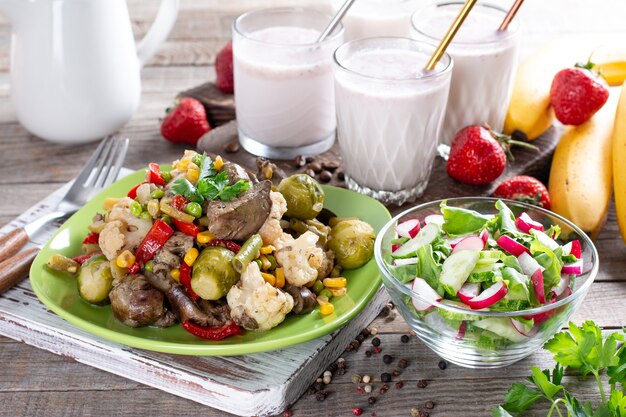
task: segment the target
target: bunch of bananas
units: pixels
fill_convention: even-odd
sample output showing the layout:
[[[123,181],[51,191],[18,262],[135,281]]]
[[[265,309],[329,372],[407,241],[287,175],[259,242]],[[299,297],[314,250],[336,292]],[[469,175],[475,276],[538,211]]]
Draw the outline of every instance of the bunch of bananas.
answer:
[[[536,51],[525,59],[518,68],[511,101],[507,113],[504,132],[510,134],[517,130],[523,132],[529,140],[535,139],[548,129],[556,119],[550,103],[550,88],[554,77],[557,72],[578,62],[590,60],[596,64],[595,68],[611,87],[610,100],[589,120],[580,126],[566,126],[562,131],[560,140],[555,151],[550,172],[549,189],[552,202],[552,210],[572,221],[593,237],[597,235],[604,224],[610,203],[611,194],[614,186],[617,216],[622,237],[626,243],[626,83],[622,86],[626,78],[626,50],[613,47],[589,47],[569,42],[557,42]]]

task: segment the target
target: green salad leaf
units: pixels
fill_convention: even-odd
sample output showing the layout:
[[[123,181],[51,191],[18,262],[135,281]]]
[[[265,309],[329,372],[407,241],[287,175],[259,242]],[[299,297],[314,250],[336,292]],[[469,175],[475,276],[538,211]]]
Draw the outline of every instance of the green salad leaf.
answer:
[[[423,278],[427,283],[441,295],[443,296],[444,290],[440,282],[439,278],[441,274],[442,264],[435,260],[433,249],[431,245],[424,245],[418,248],[417,253],[418,262],[416,266],[416,276]]]
[[[530,292],[529,287],[531,284],[529,277],[510,267],[504,267],[502,270],[502,278],[508,282],[508,292],[506,296],[509,300],[520,300],[530,302]]]
[[[460,236],[469,234],[481,230],[490,219],[490,217],[479,213],[475,211],[457,207],[448,206],[444,200],[440,207],[444,218],[444,222],[442,227],[444,232],[451,236]]]

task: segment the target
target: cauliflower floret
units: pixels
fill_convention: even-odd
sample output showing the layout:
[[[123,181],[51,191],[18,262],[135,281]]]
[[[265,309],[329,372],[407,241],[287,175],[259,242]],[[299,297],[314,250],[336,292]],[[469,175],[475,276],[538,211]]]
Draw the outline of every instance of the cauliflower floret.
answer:
[[[285,212],[287,211],[287,204],[285,199],[280,192],[270,191],[270,197],[272,204],[269,215],[265,222],[261,227],[258,232],[262,238],[265,245],[275,245],[276,241],[284,235],[283,230],[280,225],[280,220]]]
[[[255,262],[251,262],[243,272],[239,283],[231,288],[227,295],[227,301],[231,311],[231,317],[237,322],[246,322],[241,318],[244,314],[255,320],[258,325],[257,330],[268,330],[276,326],[282,322],[287,314],[293,309],[294,302],[292,296],[269,284],[262,277],[258,266]]]
[[[111,260],[124,250],[135,251],[152,226],[152,221],[145,219],[136,217],[130,211],[130,206],[134,200],[126,197],[116,203],[105,216],[105,225],[100,233],[98,243],[107,259]]]
[[[311,232],[307,231],[292,242],[275,252],[275,256],[277,263],[283,267],[286,281],[290,284],[296,286],[301,287],[315,280],[318,275],[318,268],[322,268],[324,261],[326,257],[323,250],[315,245],[318,240],[318,236]]]

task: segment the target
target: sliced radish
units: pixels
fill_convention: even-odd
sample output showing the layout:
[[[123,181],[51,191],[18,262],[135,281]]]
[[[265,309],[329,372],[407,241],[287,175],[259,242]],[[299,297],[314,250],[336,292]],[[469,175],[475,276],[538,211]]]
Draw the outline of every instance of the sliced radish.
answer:
[[[401,244],[392,244],[391,249],[392,249],[392,253],[394,252],[402,246]]]
[[[515,220],[515,224],[518,229],[524,233],[530,233],[530,230],[533,229],[544,232],[544,227],[541,223],[537,222],[530,217],[525,211]]]
[[[561,279],[559,283],[553,290],[554,295],[553,299],[565,293],[567,293],[567,290],[571,288],[570,287],[571,280],[569,275],[561,275]]]
[[[458,340],[460,340],[464,338],[466,331],[467,327],[467,323],[464,319],[460,324],[456,338]]]
[[[392,254],[395,257],[403,257],[415,253],[421,246],[429,244],[440,234],[440,226],[432,224],[428,224],[423,228],[420,231],[415,237],[406,242]]]
[[[467,250],[480,251],[484,249],[485,244],[483,240],[479,237],[475,236],[469,236],[464,238],[455,245],[451,253],[455,253],[460,251]]]
[[[517,257],[518,256],[525,252],[530,254],[530,250],[510,237],[506,235],[502,235],[497,239],[497,243],[502,249],[511,254]]]
[[[569,274],[578,275],[582,274],[583,268],[583,261],[584,260],[580,259],[579,260],[573,263],[563,265],[561,272],[563,274]]]
[[[422,278],[416,277],[413,282],[412,291],[419,295],[423,298],[427,300],[437,301],[437,302],[442,300],[442,297]],[[425,311],[433,308],[432,303],[413,297],[412,298],[412,302],[417,311]]]
[[[537,326],[535,326],[532,324],[527,324],[513,318],[511,318],[511,323],[516,330],[522,335],[528,337],[530,337],[536,334],[538,330]]]
[[[416,257],[412,258],[406,258],[394,259],[393,264],[394,266],[398,266],[413,265],[418,263],[418,259],[419,258]]]
[[[395,228],[396,232],[399,236],[404,237],[411,239],[415,237],[419,232],[421,228],[420,223],[418,219],[411,219],[399,224]]]
[[[468,304],[469,300],[470,300],[476,297],[480,294],[481,287],[481,283],[473,283],[467,282],[458,290],[457,294],[463,303]]]
[[[485,290],[479,295],[467,301],[467,304],[473,309],[480,309],[489,307],[499,301],[507,294],[508,290],[506,285],[504,281],[500,281]]]
[[[489,237],[489,232],[485,229],[483,229],[480,234],[479,236],[483,241],[485,246],[488,242],[490,235]]]
[[[540,304],[545,304],[546,302],[543,274],[541,269],[537,269],[531,276],[531,280],[536,297]]]
[[[438,214],[433,214],[435,215],[429,215],[425,217],[424,221],[427,225],[431,223],[442,226],[444,222],[444,219],[442,215]]]
[[[526,319],[533,319],[534,321],[535,327],[540,324],[546,321],[556,314],[556,313],[558,309],[554,309],[541,313],[540,313],[533,315],[529,315],[523,317]],[[555,303],[556,299],[553,298],[550,303],[551,304]]]
[[[545,233],[541,231],[533,229],[532,230],[531,228],[530,233],[538,239],[540,243],[549,249],[553,251],[560,247],[560,245],[554,240]]]
[[[522,270],[525,275],[531,276],[539,269],[544,270],[544,268],[528,253],[525,252],[520,255],[517,258]]]
[[[446,238],[452,249],[454,249],[456,245],[464,239],[465,239],[465,236],[460,236],[462,237]]]
[[[576,240],[575,240],[563,245],[563,254],[566,255],[573,255],[578,259],[582,258],[581,257],[581,248],[580,241]]]

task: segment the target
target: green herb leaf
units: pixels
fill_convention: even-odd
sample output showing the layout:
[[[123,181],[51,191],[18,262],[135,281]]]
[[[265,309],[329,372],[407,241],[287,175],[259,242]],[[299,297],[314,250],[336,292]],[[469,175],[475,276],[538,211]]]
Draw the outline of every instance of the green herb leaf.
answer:
[[[445,201],[441,203],[441,211],[444,218],[443,229],[448,235],[455,236],[466,235],[477,231],[483,228],[490,219],[490,217],[479,213],[475,211],[462,208],[448,206]]]
[[[188,199],[191,199],[197,195],[197,190],[192,183],[187,180],[188,179],[180,178],[175,180],[171,188],[174,193],[181,195]]]
[[[610,378],[609,383],[613,385],[620,383],[624,389],[626,386],[626,350],[621,347],[618,356],[618,363],[615,365],[609,366],[607,370],[607,374]]]
[[[521,300],[530,302],[530,293],[529,289],[530,281],[529,277],[510,267],[506,267],[502,269],[502,278],[509,283],[507,284],[508,292],[506,297],[511,300]]]
[[[555,396],[559,392],[563,389],[563,385],[557,385],[553,384],[550,380],[550,373],[548,369],[543,371],[538,368],[533,366],[531,369],[532,376],[528,379],[534,383],[549,400],[552,400]]]
[[[611,416],[620,417],[626,417],[626,396],[624,396],[624,393],[618,390],[613,390],[611,393],[610,398],[608,402],[608,411]]]
[[[440,282],[439,278],[441,274],[442,266],[434,258],[433,250],[431,245],[423,245],[418,248],[417,253],[418,262],[416,266],[416,276],[422,278],[434,289],[441,295],[444,295],[444,290]]]
[[[519,382],[515,382],[508,391],[505,396],[505,403],[500,407],[506,411],[516,413],[522,412],[526,410],[535,403],[538,399],[542,397],[541,393]]]
[[[220,193],[219,197],[223,201],[228,201],[238,196],[242,192],[250,188],[250,183],[243,180],[238,180],[234,185],[224,187]]]
[[[588,403],[583,407],[580,403],[577,398],[573,396],[568,392],[564,390],[564,394],[566,402],[566,407],[570,416],[575,417],[593,417],[593,412],[592,407],[590,403]]]
[[[505,410],[502,406],[500,406],[492,410],[492,417],[513,417],[510,413]]]

